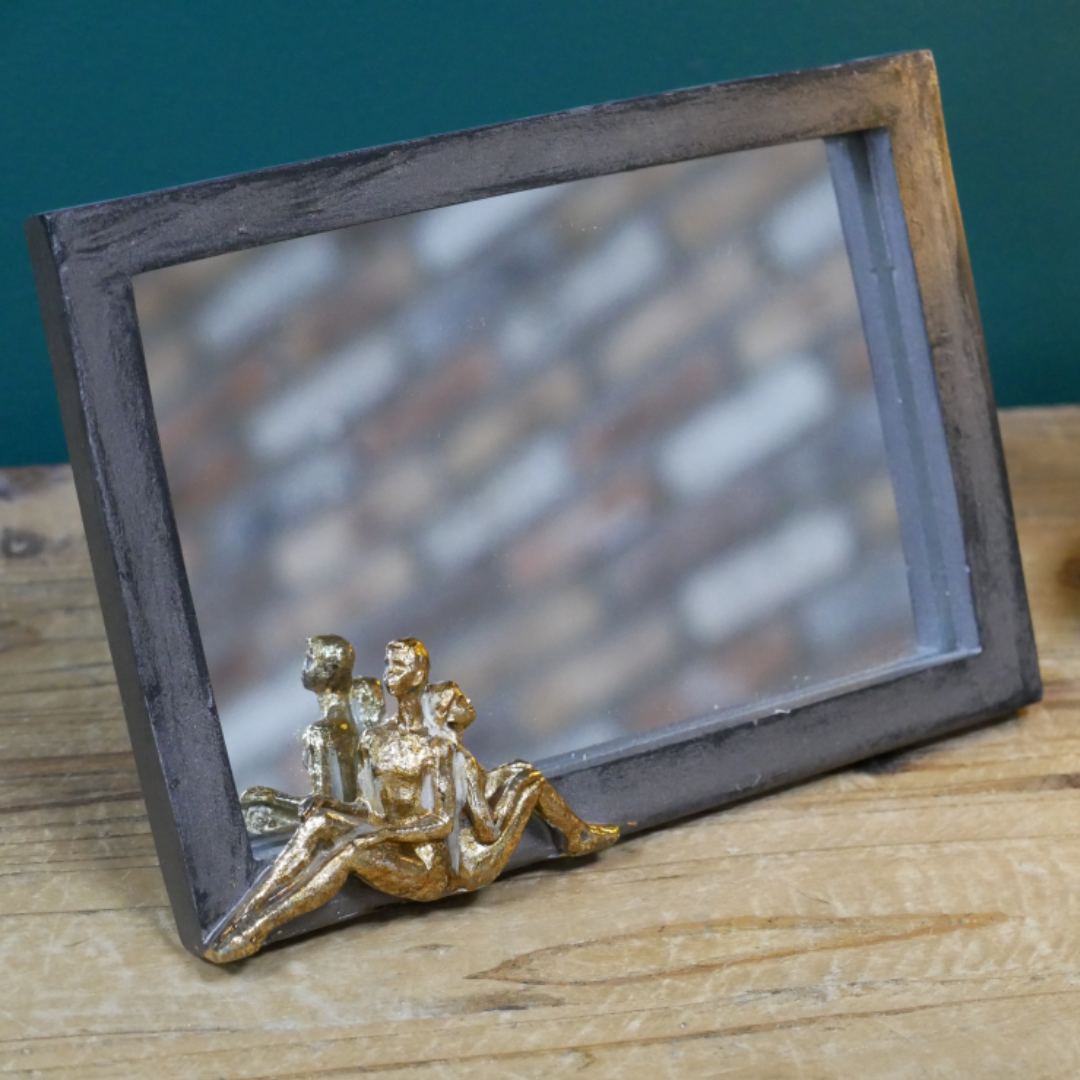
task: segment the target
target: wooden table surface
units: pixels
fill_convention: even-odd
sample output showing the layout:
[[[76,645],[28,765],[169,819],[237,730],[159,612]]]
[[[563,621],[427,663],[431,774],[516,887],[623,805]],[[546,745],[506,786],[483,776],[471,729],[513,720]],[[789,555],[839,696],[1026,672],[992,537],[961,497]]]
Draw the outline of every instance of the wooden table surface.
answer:
[[[520,873],[473,897],[399,910],[279,948],[227,969],[191,957],[178,944],[145,819],[67,468],[0,472],[0,1070],[13,1076],[102,1078],[245,1077],[542,1077],[582,1073],[590,1077],[1080,1077],[1080,408],[1003,413],[1003,426],[1045,688],[1045,703],[980,730],[629,841],[585,865]]]

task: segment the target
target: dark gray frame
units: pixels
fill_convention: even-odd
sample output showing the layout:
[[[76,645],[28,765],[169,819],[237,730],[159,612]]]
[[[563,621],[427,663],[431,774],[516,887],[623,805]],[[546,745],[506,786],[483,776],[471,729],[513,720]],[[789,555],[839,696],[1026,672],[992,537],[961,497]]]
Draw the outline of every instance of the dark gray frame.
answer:
[[[674,161],[812,138],[826,138],[873,367],[907,556],[920,652],[898,665],[762,708],[712,717],[545,763],[549,776],[582,814],[634,832],[979,722],[1038,699],[1041,687],[981,329],[946,143],[934,63],[928,52],[916,52],[809,71],[702,87],[367,150],[33,217],[26,227],[74,472],[116,673],[162,869],[183,943],[200,956],[211,932],[263,867],[244,829],[190,597],[152,407],[130,279],[138,273],[226,252],[496,194]],[[355,916],[390,899],[353,881],[333,902],[278,932],[283,937]],[[535,824],[520,846],[515,866],[556,854],[552,837]]]

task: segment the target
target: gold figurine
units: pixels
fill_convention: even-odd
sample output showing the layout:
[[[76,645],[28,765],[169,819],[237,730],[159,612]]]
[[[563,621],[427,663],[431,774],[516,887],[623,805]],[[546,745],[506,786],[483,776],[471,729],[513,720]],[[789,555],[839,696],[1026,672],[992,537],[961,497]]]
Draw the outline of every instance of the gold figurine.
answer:
[[[620,838],[617,826],[593,825],[580,819],[535,767],[519,760],[486,772],[462,745],[462,735],[476,717],[472,703],[452,681],[428,685],[429,659],[425,646],[414,638],[394,641],[387,646],[384,685],[397,702],[397,712],[387,718],[379,679],[352,679],[353,648],[345,639],[327,634],[310,639],[301,679],[318,696],[321,718],[303,733],[304,760],[312,783],[312,794],[302,799],[266,787],[250,788],[240,797],[248,829],[256,834],[295,828],[286,847],[221,926],[206,957],[220,964],[254,954],[278,926],[331,900],[352,874],[381,891],[403,899],[426,901],[487,886],[501,873],[534,812],[562,836],[566,856],[600,851]]]
[[[376,679],[351,679],[355,651],[348,641],[335,635],[325,635],[311,641],[319,643],[315,649],[310,642],[301,676],[303,686],[317,695],[321,717],[302,733],[303,762],[310,778],[313,794],[353,803],[357,795],[358,727],[354,715],[367,725],[374,717],[376,694],[382,715],[385,711],[381,686]],[[294,828],[299,824],[302,799],[267,787],[254,787],[246,790],[240,799],[246,825],[250,833],[258,835]]]

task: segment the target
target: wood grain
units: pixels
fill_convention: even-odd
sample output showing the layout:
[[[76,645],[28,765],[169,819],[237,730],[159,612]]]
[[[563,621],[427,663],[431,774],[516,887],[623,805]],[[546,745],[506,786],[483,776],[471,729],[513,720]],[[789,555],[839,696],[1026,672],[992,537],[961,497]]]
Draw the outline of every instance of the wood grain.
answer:
[[[588,1076],[915,1077],[1073,1077],[1080,1068],[1080,408],[1005,413],[1003,427],[1046,691],[1044,704],[970,734],[873,762],[793,790],[634,839],[581,866],[522,872],[473,897],[391,912],[275,949],[233,968],[219,969],[191,958],[177,942],[142,808],[67,468],[0,473],[0,1071],[24,1077],[344,1077],[387,1073],[399,1078]]]

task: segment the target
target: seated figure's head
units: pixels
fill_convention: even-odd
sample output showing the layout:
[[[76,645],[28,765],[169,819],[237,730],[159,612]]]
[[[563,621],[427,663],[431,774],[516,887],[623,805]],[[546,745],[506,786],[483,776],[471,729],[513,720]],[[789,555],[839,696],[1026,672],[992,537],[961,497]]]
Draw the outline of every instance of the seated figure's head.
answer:
[[[438,727],[447,729],[459,742],[464,732],[475,719],[476,715],[475,708],[470,700],[453,681],[447,681],[429,686],[424,695],[424,712]]]
[[[350,701],[354,721],[359,728],[374,726],[381,723],[385,718],[386,708],[382,685],[379,679],[368,677],[362,677],[352,681],[350,693]]]
[[[421,642],[411,637],[390,642],[387,647],[384,680],[386,688],[395,697],[423,688],[427,683],[429,672],[429,659],[427,650]]]
[[[309,639],[301,679],[305,688],[318,693],[328,690],[348,692],[351,686],[354,661],[354,651],[352,645],[345,639],[336,635],[320,635]]]

